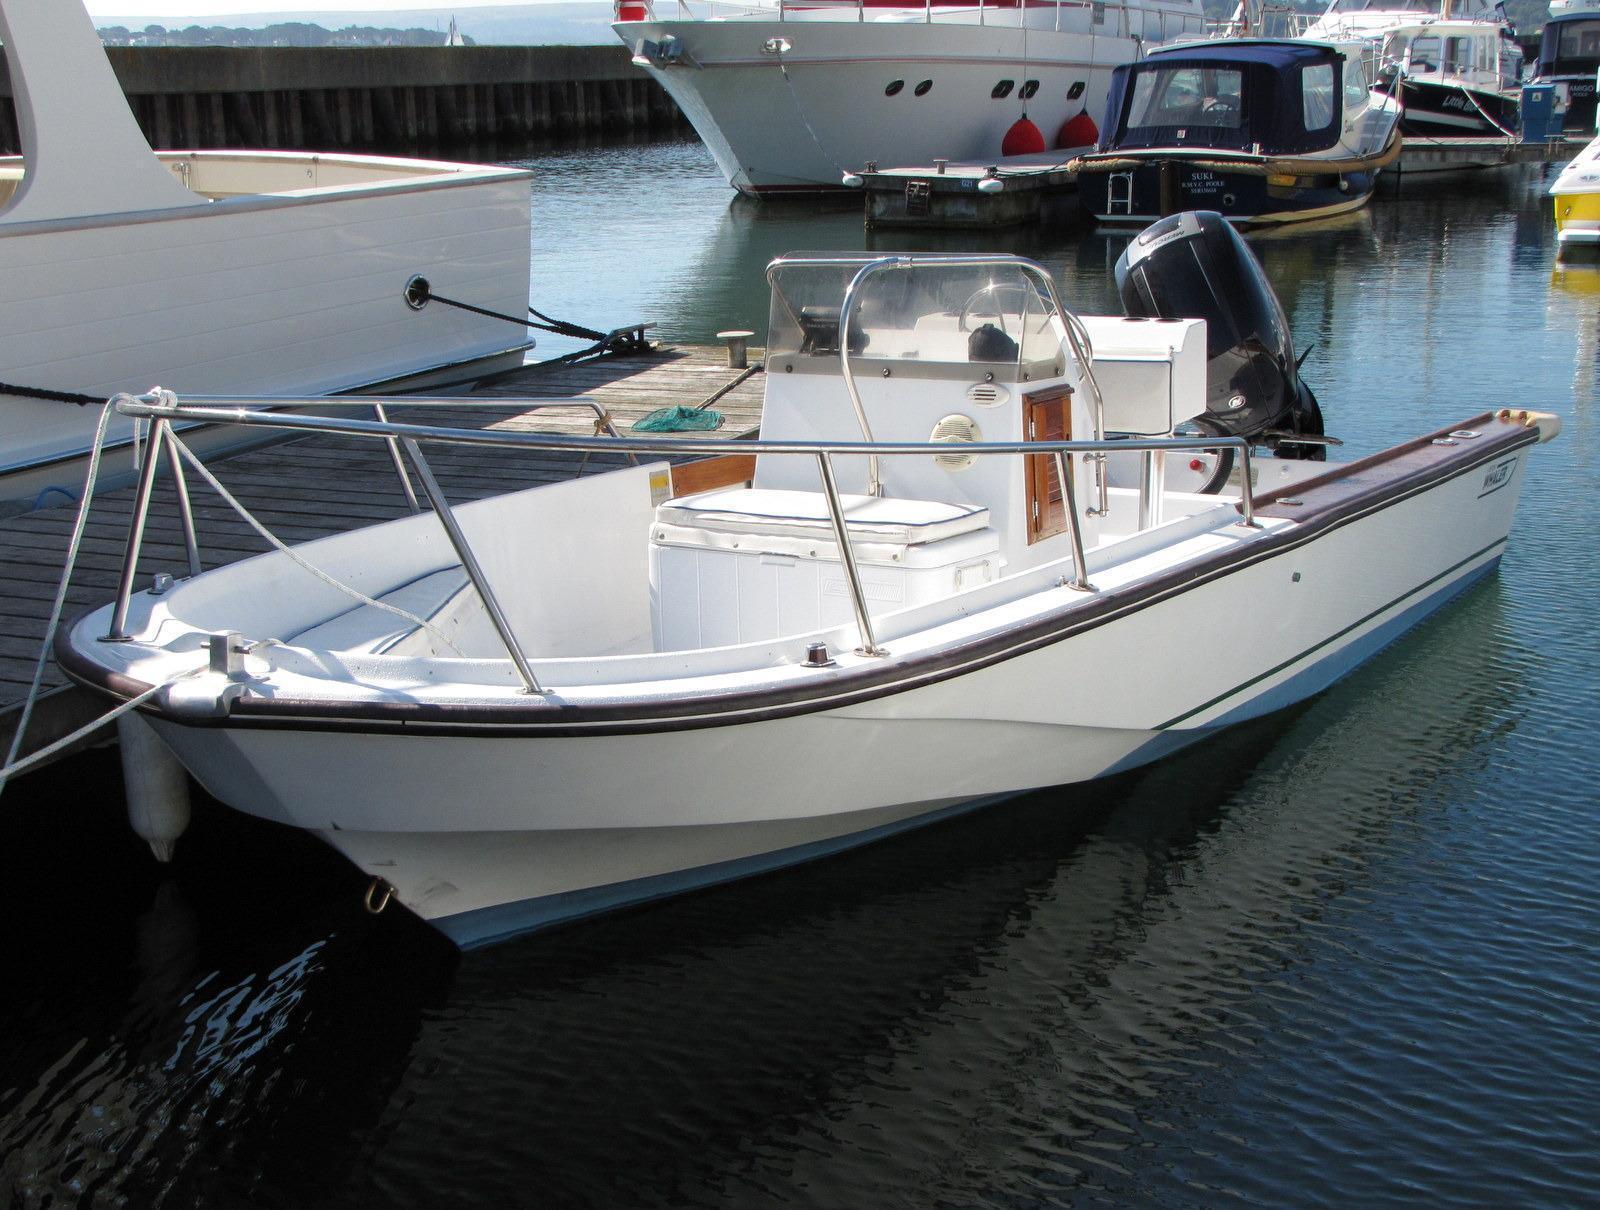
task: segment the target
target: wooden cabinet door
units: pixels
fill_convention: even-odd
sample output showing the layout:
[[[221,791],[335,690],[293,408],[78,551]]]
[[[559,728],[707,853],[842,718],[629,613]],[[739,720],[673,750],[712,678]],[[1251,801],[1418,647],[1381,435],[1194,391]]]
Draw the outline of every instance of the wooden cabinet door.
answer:
[[[1028,543],[1032,544],[1065,531],[1067,527],[1061,483],[1056,472],[1056,458],[1052,455],[1027,455],[1026,494]],[[1070,413],[1071,389],[1063,387],[1023,395],[1024,441],[1070,441]]]

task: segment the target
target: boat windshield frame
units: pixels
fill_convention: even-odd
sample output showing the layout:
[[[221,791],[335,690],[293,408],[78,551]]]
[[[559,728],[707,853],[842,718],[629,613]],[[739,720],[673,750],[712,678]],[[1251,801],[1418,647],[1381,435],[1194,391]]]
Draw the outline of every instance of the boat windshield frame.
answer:
[[[840,318],[848,303],[851,309],[849,361],[885,363],[894,375],[945,377],[957,366],[961,377],[971,377],[974,365],[1001,380],[1021,381],[1058,374],[1064,366],[1065,336],[1055,320],[1061,308],[1046,270],[1026,258],[1006,256],[884,256],[867,253],[794,253],[774,259],[765,271],[771,292],[766,349],[768,362],[782,362],[803,371],[833,373],[841,371]],[[1000,339],[968,341],[984,325],[996,328]]]
[[[1338,143],[1343,125],[1345,54],[1336,47],[1312,43],[1246,42],[1212,48],[1195,44],[1152,53],[1142,60],[1115,68],[1109,94],[1100,152],[1177,149],[1270,155],[1295,155],[1328,150]],[[1159,76],[1171,79],[1194,70],[1214,77],[1220,86],[1222,73],[1237,74],[1239,85],[1236,105],[1221,91],[1201,91],[1195,112],[1169,122],[1133,125],[1137,105],[1148,93],[1143,80]],[[1307,126],[1306,118],[1314,112],[1324,113],[1328,120],[1318,127]],[[1231,121],[1204,121],[1208,109]],[[1317,106],[1310,105],[1312,91],[1321,99]],[[1325,78],[1331,66],[1331,83]]]

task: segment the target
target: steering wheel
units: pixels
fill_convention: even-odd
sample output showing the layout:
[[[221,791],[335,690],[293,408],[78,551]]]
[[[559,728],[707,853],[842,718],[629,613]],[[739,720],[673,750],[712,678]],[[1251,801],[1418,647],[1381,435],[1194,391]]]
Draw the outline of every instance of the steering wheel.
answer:
[[[1208,117],[1214,116],[1237,117],[1239,110],[1238,102],[1231,98],[1208,98],[1203,102],[1201,107],[1202,113]]]
[[[958,312],[958,330],[965,332],[971,330],[966,323],[973,312],[974,305],[987,296],[1014,292],[1022,305],[1017,308],[1019,313],[1027,303],[1029,298],[1034,292],[1025,284],[1013,282],[992,282],[972,292]],[[992,304],[992,310],[981,314],[991,314],[998,320],[1000,331],[1009,336],[1005,323],[1004,312],[997,299]]]

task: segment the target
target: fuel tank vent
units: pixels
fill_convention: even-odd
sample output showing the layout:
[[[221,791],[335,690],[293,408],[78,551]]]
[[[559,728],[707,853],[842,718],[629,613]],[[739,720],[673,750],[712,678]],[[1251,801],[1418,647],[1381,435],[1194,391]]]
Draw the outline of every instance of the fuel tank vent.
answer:
[[[971,385],[965,393],[969,402],[979,407],[995,407],[1007,402],[1010,397],[1010,392],[1005,386],[997,383],[984,382]]]

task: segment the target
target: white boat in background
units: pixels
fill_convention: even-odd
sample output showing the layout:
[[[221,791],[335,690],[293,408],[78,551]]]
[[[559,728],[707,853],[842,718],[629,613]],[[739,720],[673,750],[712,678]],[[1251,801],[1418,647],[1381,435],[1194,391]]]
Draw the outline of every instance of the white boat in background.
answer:
[[[280,551],[133,594],[134,540],[120,598],[57,637],[56,658],[77,682],[143,707],[161,740],[214,795],[242,811],[312,831],[369,874],[369,906],[398,901],[464,946],[804,860],[1036,787],[1080,781],[1132,767],[1318,692],[1499,565],[1532,446],[1558,431],[1554,417],[1487,413],[1349,464],[1253,459],[1242,437],[1171,437],[1205,412],[1212,369],[1237,390],[1280,392],[1294,363],[1284,332],[1269,346],[1208,274],[1222,265],[1265,286],[1260,267],[1232,228],[1188,213],[1165,219],[1131,243],[1125,267],[1154,299],[1203,307],[1207,319],[1079,319],[1062,308],[1046,270],[1019,257],[800,255],[773,262],[763,438],[708,464],[689,464],[694,491],[664,461],[448,507],[414,442],[663,453],[727,451],[726,444],[554,437],[270,413],[155,394],[118,405],[161,426],[186,419],[352,434],[406,445],[436,511],[298,546],[296,556],[348,587],[341,591]],[[1166,473],[1219,446],[1244,459],[1237,487],[1191,492]],[[1101,456],[1115,449],[1138,486],[1112,487]],[[1224,335],[1208,366],[1207,323]]]
[[[1369,48],[1374,88],[1401,104],[1400,132],[1408,138],[1516,138],[1520,131],[1520,84],[1524,56],[1502,4],[1487,0],[1335,0],[1304,32],[1304,37],[1361,42]],[[1503,162],[1491,153],[1485,165]]]
[[[1442,138],[1517,138],[1520,131],[1520,93],[1524,54],[1504,19],[1488,20],[1425,19],[1391,28],[1382,39],[1374,88],[1396,100],[1401,106],[1400,130],[1405,137]]]
[[[0,0],[0,29],[17,109],[23,155],[0,160],[0,384],[97,397],[164,384],[195,392],[328,394],[382,385],[440,384],[519,364],[531,342],[523,328],[444,306],[407,304],[407,283],[421,276],[437,294],[518,316],[526,313],[530,257],[528,172],[500,168],[393,158],[234,151],[152,152],[133,118],[87,14],[77,0]],[[0,394],[0,504],[28,501],[54,485],[76,492],[98,411],[20,394]],[[131,425],[119,420],[113,436],[125,443]]]
[[[635,61],[665,88],[689,118],[733,188],[752,195],[840,189],[843,176],[876,161],[885,167],[999,158],[1024,113],[1034,129],[1019,130],[1011,152],[1084,149],[1095,142],[1112,70],[1157,42],[1204,32],[1200,0],[1132,0],[1086,3],[1063,0],[936,0],[912,5],[901,0],[773,0],[739,4],[669,4],[667,0],[618,0],[614,30],[635,52]]]
[[[1494,0],[1333,0],[1326,9],[1302,31],[1306,38],[1325,40],[1362,40],[1378,44],[1390,30],[1417,24],[1425,20],[1453,20],[1505,24],[1506,20],[1501,5]]]

